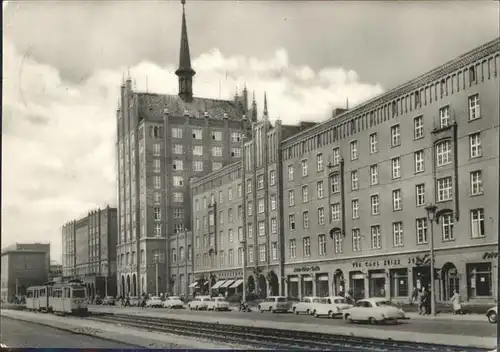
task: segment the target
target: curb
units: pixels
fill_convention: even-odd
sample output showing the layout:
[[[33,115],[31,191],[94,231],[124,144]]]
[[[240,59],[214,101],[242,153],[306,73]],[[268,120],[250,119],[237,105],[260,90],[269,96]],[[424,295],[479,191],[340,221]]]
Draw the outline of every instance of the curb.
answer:
[[[71,329],[52,325],[48,323],[42,322],[35,322],[24,318],[1,315],[2,318],[7,319],[22,321],[38,325],[49,327],[57,330],[72,333],[70,334],[81,335],[96,338],[112,342],[116,342],[121,344],[130,346],[132,348],[149,348],[151,347],[138,344],[133,344],[121,341],[117,339],[106,337],[100,336],[96,334],[75,331]]]

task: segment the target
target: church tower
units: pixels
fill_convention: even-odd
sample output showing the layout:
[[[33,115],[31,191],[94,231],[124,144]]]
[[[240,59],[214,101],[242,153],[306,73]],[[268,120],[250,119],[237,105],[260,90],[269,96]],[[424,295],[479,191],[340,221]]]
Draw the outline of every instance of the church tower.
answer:
[[[192,85],[193,77],[196,73],[191,66],[190,53],[188,39],[186,22],[185,13],[185,0],[181,0],[182,6],[183,6],[182,21],[181,38],[180,49],[179,66],[175,73],[178,77],[179,91],[178,95],[182,98],[181,99],[187,102],[191,101],[193,96],[193,92]]]

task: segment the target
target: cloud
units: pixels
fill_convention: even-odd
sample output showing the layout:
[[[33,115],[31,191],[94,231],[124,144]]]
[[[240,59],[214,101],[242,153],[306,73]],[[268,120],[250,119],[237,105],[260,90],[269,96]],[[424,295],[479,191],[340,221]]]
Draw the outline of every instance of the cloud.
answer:
[[[89,209],[107,204],[116,205],[115,143],[116,139],[115,112],[117,105],[119,87],[125,67],[118,67],[114,70],[98,70],[78,84],[65,82],[56,68],[38,62],[31,57],[29,52],[18,52],[12,41],[6,36],[3,43],[4,60],[3,139],[2,232],[5,245],[16,241],[51,241],[55,260],[61,253],[60,227],[65,222],[85,214]],[[281,118],[284,123],[296,123],[301,120],[323,120],[330,116],[332,108],[344,106],[347,97],[351,104],[357,104],[383,92],[379,84],[362,83],[356,73],[345,68],[328,67],[316,72],[308,66],[293,66],[285,49],[278,49],[274,54],[264,58],[237,56],[226,57],[217,49],[212,49],[192,61],[196,72],[194,86],[195,96],[232,98],[238,85],[240,92],[245,83],[250,91],[256,90],[259,108],[262,109],[263,91],[267,91],[271,119]],[[146,60],[129,69],[138,91],[177,94],[177,81],[174,62],[161,67]]]

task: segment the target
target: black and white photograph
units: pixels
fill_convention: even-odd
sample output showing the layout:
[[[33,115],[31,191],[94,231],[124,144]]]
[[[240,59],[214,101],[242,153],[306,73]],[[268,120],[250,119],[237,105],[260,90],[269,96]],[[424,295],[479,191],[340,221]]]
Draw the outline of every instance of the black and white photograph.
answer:
[[[168,0],[2,0],[1,227],[1,267],[0,348],[285,350],[494,352],[498,351],[500,174],[500,2],[481,0],[448,1]]]

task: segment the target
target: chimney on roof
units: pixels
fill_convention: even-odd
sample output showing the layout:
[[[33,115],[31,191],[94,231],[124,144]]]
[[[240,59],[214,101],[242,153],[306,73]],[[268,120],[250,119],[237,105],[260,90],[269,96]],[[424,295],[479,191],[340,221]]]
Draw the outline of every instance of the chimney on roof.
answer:
[[[340,115],[347,111],[349,109],[341,108],[335,108],[332,112],[332,117],[333,119],[338,117]]]

